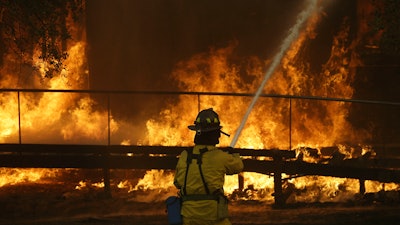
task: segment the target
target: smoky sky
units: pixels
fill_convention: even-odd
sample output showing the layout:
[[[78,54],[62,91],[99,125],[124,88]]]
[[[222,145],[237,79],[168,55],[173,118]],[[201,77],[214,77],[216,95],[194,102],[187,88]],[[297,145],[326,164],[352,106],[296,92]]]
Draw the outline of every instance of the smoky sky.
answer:
[[[186,0],[88,0],[86,5],[87,11],[87,33],[90,76],[90,87],[94,89],[119,90],[174,90],[174,84],[167,78],[178,61],[184,60],[195,54],[206,52],[211,47],[217,48],[226,46],[233,41],[238,41],[237,54],[244,56],[257,56],[265,59],[273,56],[289,28],[293,25],[299,12],[305,7],[306,1],[292,0],[283,1],[269,0],[204,0],[198,1]],[[317,68],[328,56],[333,34],[337,30],[343,16],[354,12],[354,3],[347,3],[352,1],[337,1],[337,7],[330,6],[326,8],[326,16],[320,28],[323,32],[315,39],[313,54]]]

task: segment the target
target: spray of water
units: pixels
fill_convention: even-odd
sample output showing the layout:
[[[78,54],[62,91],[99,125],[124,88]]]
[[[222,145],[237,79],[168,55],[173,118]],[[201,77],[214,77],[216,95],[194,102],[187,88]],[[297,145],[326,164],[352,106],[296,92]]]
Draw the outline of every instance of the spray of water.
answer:
[[[279,64],[285,53],[290,46],[293,41],[297,38],[301,27],[305,21],[309,18],[316,9],[317,4],[317,0],[310,0],[305,9],[300,13],[296,22],[293,27],[290,28],[288,36],[284,40],[280,47],[279,51],[274,57],[272,61],[270,66],[266,72],[263,80],[253,98],[248,108],[232,141],[229,147],[234,147],[247,120],[249,115],[250,114],[266,83]]]

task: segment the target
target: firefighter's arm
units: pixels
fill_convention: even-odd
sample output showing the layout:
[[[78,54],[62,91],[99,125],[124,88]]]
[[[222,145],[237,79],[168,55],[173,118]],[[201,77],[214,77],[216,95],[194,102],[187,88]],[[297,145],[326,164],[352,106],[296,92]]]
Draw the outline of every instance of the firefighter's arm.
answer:
[[[228,156],[226,156],[227,158],[225,167],[226,169],[226,173],[227,175],[231,175],[239,173],[242,171],[244,166],[241,158],[239,153],[233,153],[231,154],[225,154]]]
[[[175,171],[174,182],[175,187],[179,189],[183,186],[184,175],[185,171],[186,162],[187,152],[185,151],[183,151],[180,156],[177,163]]]

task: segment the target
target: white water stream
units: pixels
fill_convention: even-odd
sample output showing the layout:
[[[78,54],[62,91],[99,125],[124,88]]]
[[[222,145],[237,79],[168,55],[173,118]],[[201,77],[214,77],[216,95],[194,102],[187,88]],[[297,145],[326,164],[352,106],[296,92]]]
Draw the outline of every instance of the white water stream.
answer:
[[[263,90],[266,83],[272,74],[280,63],[285,53],[290,46],[293,41],[298,37],[300,30],[305,21],[314,13],[317,7],[317,0],[309,0],[305,9],[299,14],[296,22],[293,27],[290,28],[288,36],[284,40],[280,47],[279,51],[274,57],[272,61],[270,66],[266,72],[263,80],[253,98],[248,108],[232,141],[229,147],[233,147],[235,146],[247,120],[255,104]]]

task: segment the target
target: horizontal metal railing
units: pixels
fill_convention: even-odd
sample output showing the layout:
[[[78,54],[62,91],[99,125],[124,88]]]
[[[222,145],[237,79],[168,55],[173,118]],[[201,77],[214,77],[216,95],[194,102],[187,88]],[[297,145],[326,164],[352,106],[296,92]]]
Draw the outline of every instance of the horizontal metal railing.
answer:
[[[204,95],[217,96],[228,96],[247,97],[251,97],[255,95],[255,93],[233,92],[207,92],[185,91],[162,91],[140,90],[82,90],[60,89],[22,89],[2,88],[0,92],[15,92],[19,93],[24,92],[51,92],[74,93],[82,93],[105,94],[141,94],[164,95],[193,95],[200,96]],[[375,100],[356,99],[342,98],[329,97],[315,96],[302,96],[292,95],[270,94],[260,94],[260,97],[280,98],[293,99],[301,99],[316,100],[331,101],[350,102],[357,103],[374,104],[391,105],[400,106],[400,102],[383,101]]]
[[[18,103],[18,136],[19,144],[22,144],[21,119],[20,97],[20,93],[65,93],[88,94],[103,94],[107,96],[108,126],[108,145],[111,145],[111,130],[110,122],[111,118],[110,100],[110,96],[116,94],[130,95],[134,94],[153,95],[173,95],[177,96],[182,95],[188,95],[197,96],[198,106],[200,111],[200,96],[218,96],[241,97],[253,97],[255,93],[244,93],[222,92],[200,92],[178,91],[157,91],[135,90],[79,90],[57,89],[15,89],[5,88],[0,90],[0,93],[17,93]],[[289,99],[289,118],[289,143],[288,148],[291,149],[291,124],[292,100],[300,99],[307,100],[328,101],[352,103],[368,104],[392,106],[400,106],[400,102],[381,101],[373,100],[354,99],[344,98],[336,98],[316,96],[300,96],[290,95],[268,94],[261,94],[260,97],[267,98]]]
[[[18,144],[4,143],[0,144],[0,167],[30,167],[65,168],[104,168],[105,191],[109,193],[109,169],[113,168],[166,169],[173,169],[176,163],[178,154],[187,147],[147,146],[133,146],[111,145],[111,119],[110,96],[116,94],[130,95],[134,94],[153,95],[188,95],[197,96],[198,105],[200,111],[200,96],[254,97],[254,93],[203,92],[167,91],[133,91],[111,90],[59,90],[37,89],[0,89],[0,93],[16,93],[18,97]],[[65,93],[88,94],[103,94],[107,96],[108,126],[107,145],[65,145],[43,144],[26,144],[22,142],[20,93]],[[300,96],[269,94],[261,94],[260,97],[271,98],[288,99],[289,123],[289,150],[257,151],[250,149],[233,149],[242,155],[250,157],[243,160],[247,171],[256,172],[274,175],[276,198],[280,198],[282,190],[282,183],[281,174],[285,173],[289,175],[312,175],[346,177],[360,179],[360,182],[369,179],[384,182],[399,182],[400,171],[392,168],[373,167],[369,166],[365,167],[355,163],[338,165],[307,163],[300,160],[295,160],[295,152],[291,151],[292,100],[298,99],[380,105],[393,106],[397,109],[400,103],[396,102],[354,99],[321,97],[315,96]],[[257,160],[260,156],[273,158],[273,160]],[[164,155],[154,157],[149,154],[159,154]],[[278,199],[278,204],[282,201]]]

